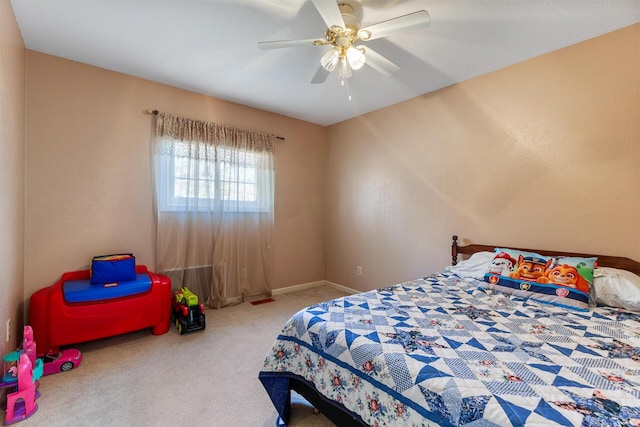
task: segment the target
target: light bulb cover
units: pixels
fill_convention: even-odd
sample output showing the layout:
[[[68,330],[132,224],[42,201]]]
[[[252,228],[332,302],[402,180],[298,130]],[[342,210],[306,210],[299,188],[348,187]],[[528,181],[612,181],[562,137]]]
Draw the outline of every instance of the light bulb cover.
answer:
[[[366,61],[366,57],[364,53],[363,49],[350,46],[346,52],[346,57],[352,69],[355,70],[362,68]]]
[[[339,53],[337,49],[333,48],[322,56],[320,61],[322,66],[326,71],[331,72],[333,71],[338,63],[339,59]]]

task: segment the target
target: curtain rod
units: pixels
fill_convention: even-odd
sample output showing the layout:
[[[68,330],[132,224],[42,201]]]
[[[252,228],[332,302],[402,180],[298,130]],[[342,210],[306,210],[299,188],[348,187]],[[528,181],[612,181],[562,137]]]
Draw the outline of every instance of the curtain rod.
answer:
[[[156,115],[160,112],[156,109],[148,109],[144,111],[146,112],[144,113],[151,115],[151,114]],[[285,141],[285,137],[274,135],[276,139],[283,141]]]

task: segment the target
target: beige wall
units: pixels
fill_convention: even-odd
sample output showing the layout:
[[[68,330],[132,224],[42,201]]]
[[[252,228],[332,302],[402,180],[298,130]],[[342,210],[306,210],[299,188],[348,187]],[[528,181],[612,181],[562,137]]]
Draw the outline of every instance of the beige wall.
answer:
[[[24,76],[25,68],[25,48],[10,2],[2,0],[0,4],[0,269],[2,276],[0,284],[0,347],[4,350],[2,354],[15,350],[18,336],[22,337],[22,311],[24,268],[24,218],[25,124],[24,104],[25,84]],[[11,338],[7,343],[6,324],[8,319],[12,319]]]
[[[274,288],[321,280],[324,276],[324,225],[323,220],[324,182],[327,130],[323,127],[129,76],[27,50],[27,76],[26,117],[27,121],[26,214],[26,248],[25,294],[27,298],[37,289],[50,285],[64,272],[87,267],[93,255],[126,251],[135,253],[138,262],[152,266],[155,262],[153,247],[154,236],[149,155],[151,117],[142,111],[153,108],[176,115],[216,122],[220,124],[285,136],[286,141],[277,144],[276,215],[274,235]]]
[[[333,126],[329,130],[327,182],[327,280],[361,290],[365,290],[419,277],[443,269],[450,261],[449,249],[452,233],[475,243],[497,244],[628,256],[640,260],[640,28],[639,24]],[[357,265],[364,267],[364,276],[356,276]]]

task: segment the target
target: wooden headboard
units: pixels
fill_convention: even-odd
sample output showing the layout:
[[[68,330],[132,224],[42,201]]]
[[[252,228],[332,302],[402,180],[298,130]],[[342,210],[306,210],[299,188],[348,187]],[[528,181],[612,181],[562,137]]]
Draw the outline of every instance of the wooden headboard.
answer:
[[[626,270],[634,273],[640,276],[640,262],[625,257],[567,252],[522,248],[506,246],[513,249],[538,253],[539,255],[554,256],[587,257],[598,257],[597,265],[603,267],[612,267]],[[452,257],[452,265],[456,265],[458,260],[458,254],[470,255],[479,252],[486,251],[493,252],[495,247],[506,247],[503,245],[495,245],[473,244],[462,246],[458,246],[458,236],[454,235],[452,238],[452,245],[451,249]]]

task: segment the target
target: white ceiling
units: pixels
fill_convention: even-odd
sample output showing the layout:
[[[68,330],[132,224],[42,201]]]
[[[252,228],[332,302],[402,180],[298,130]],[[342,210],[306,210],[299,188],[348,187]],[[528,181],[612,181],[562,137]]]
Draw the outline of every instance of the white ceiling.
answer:
[[[332,74],[323,85],[310,85],[326,46],[297,47],[264,51],[257,49],[257,42],[268,40],[323,38],[326,25],[311,2],[302,0],[11,0],[26,48],[143,78],[319,124],[328,125],[420,95],[614,30],[640,22],[640,0],[361,0],[364,26],[423,9],[431,15],[431,27],[366,42],[373,48],[402,68],[391,77],[385,77],[368,67],[355,71],[351,80],[352,101],[348,99],[346,90]]]

